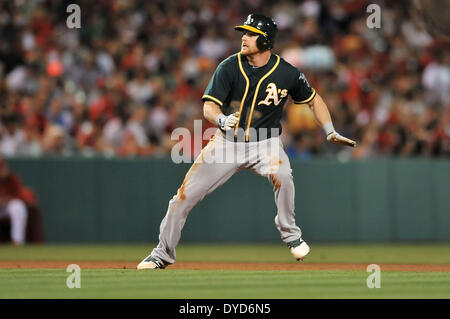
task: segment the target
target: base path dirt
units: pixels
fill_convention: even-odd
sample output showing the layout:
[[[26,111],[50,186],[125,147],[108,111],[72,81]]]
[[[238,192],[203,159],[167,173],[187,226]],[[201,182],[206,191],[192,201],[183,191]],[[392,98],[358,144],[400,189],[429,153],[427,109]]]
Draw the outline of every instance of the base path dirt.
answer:
[[[202,262],[177,262],[166,269],[199,270],[289,270],[293,271],[310,270],[361,270],[366,271],[368,264],[344,263],[262,263]],[[77,264],[83,269],[136,269],[138,262],[102,261],[77,261],[0,261],[0,269],[65,269],[70,264]],[[381,270],[388,271],[413,271],[450,272],[450,264],[444,264],[440,265],[432,264],[379,264]]]

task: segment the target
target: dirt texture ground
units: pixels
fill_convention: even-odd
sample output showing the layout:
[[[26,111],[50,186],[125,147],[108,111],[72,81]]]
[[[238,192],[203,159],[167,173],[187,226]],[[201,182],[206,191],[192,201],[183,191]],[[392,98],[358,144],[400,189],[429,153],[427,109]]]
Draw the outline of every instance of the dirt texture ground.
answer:
[[[166,268],[167,269],[198,270],[246,270],[250,271],[259,270],[288,270],[292,271],[313,270],[361,270],[366,271],[368,264],[344,263],[259,263],[205,262],[178,262]],[[0,261],[0,269],[65,269],[70,264],[77,264],[83,269],[136,269],[138,262],[120,261],[75,261]],[[444,272],[450,272],[450,264],[444,264],[440,265],[432,264],[379,264],[382,271],[411,271]]]

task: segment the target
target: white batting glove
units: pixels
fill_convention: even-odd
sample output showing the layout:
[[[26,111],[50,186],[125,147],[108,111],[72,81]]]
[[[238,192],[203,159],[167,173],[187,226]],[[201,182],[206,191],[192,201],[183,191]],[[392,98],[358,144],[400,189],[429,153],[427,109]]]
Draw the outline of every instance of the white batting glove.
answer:
[[[336,144],[349,146],[354,147],[356,144],[356,142],[352,140],[342,136],[338,133],[336,132],[332,132],[327,135],[327,141],[331,142]]]
[[[356,144],[356,142],[340,135],[340,134],[336,132],[331,122],[326,122],[323,126],[324,131],[327,135],[327,141],[340,145],[344,145],[354,147]]]
[[[216,120],[217,125],[223,130],[227,131],[234,128],[239,119],[239,112],[236,112],[227,116],[226,116],[222,114],[219,115]]]

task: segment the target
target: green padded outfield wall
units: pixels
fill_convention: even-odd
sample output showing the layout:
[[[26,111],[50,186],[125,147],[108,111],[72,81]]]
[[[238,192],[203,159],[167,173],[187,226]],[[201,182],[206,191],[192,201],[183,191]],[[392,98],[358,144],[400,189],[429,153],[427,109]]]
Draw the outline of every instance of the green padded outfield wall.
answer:
[[[291,161],[296,189],[296,218],[306,240],[326,242],[388,242],[411,241],[450,241],[450,161],[443,159],[438,160],[422,159],[385,159],[342,163],[335,160]],[[41,158],[37,159],[12,159],[8,161],[11,167],[37,194],[43,214],[44,238],[45,242],[157,242],[160,223],[165,214],[168,202],[176,193],[190,164],[174,164],[168,159]],[[225,184],[207,197],[192,210],[183,230],[182,242],[280,242],[279,234],[274,225],[274,218],[276,214],[272,188],[268,180],[248,171],[240,171]]]

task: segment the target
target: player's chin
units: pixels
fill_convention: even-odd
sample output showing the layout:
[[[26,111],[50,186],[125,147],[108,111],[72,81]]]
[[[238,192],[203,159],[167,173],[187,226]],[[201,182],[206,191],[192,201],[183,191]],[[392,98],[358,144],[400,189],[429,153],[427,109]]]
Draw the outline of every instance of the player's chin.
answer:
[[[250,51],[248,47],[241,47],[241,52],[240,50],[241,55],[245,55],[243,56],[250,55],[252,53],[251,50]]]

